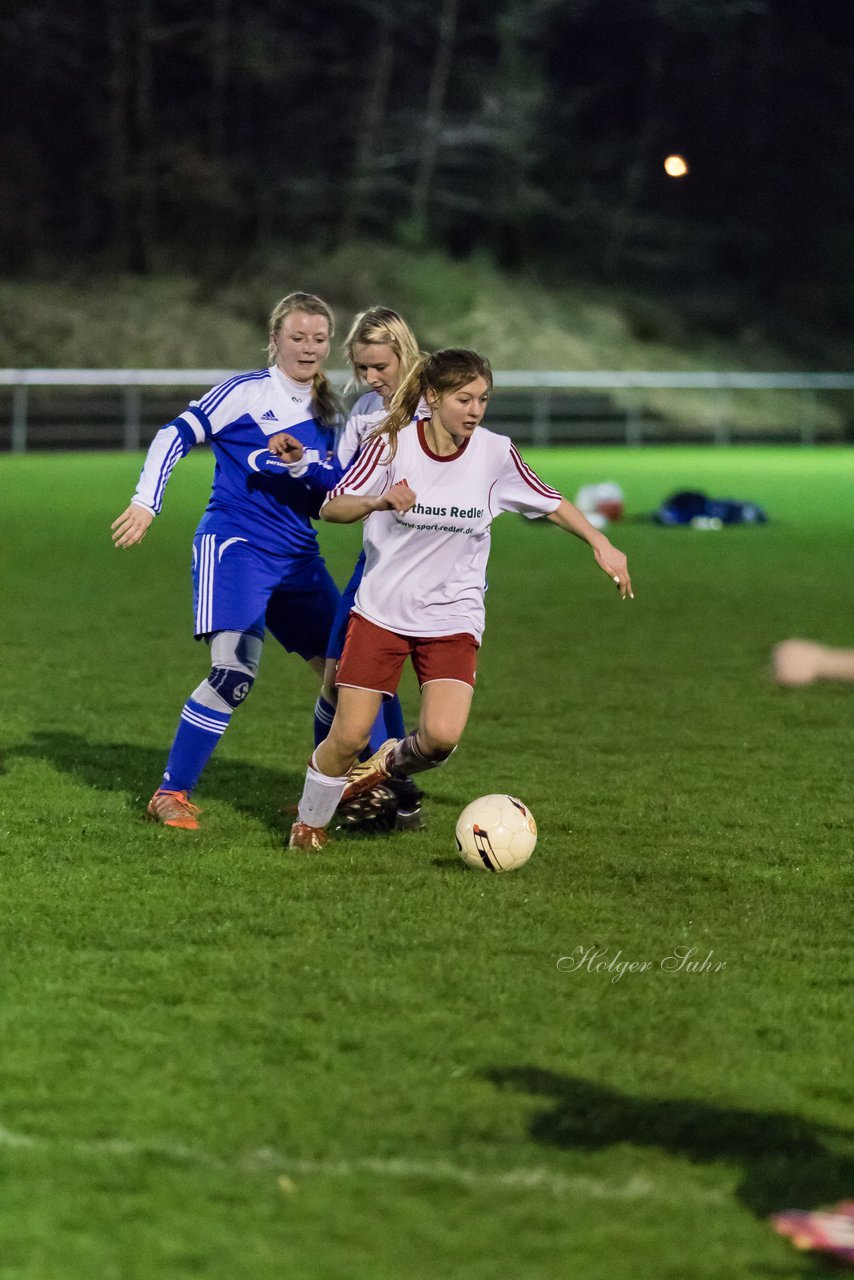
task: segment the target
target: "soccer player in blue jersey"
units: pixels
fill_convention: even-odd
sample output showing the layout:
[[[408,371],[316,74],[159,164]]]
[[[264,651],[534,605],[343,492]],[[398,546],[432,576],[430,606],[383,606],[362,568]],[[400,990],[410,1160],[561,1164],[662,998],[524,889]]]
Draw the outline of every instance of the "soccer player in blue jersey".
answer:
[[[340,409],[323,371],[333,331],[332,310],[320,299],[307,293],[292,293],[276,304],[269,321],[269,368],[234,376],[205,394],[159,432],[150,446],[132,503],[113,523],[113,541],[119,549],[140,543],[162,505],[164,490],[173,466],[195,445],[209,442],[217,456],[211,496],[193,541],[194,634],[211,645],[211,671],[185,702],[160,786],[147,806],[150,818],[172,827],[197,830],[199,809],[188,799],[233,713],[250,692],[258,669],[266,628],[289,651],[299,653],[322,678],[328,637],[340,595],[320,554],[312,522],[328,490],[339,480],[344,469],[334,454],[334,425]]]
[[[374,306],[356,316],[345,341],[345,350],[353,375],[348,389],[367,384],[370,390],[354,403],[336,447],[337,458],[345,471],[356,461],[368,436],[387,418],[393,394],[420,357],[417,340],[402,316],[388,307]],[[352,803],[338,818],[353,824],[376,820],[391,820],[398,829],[414,829],[421,825],[420,811],[421,791],[408,779],[380,786]],[[350,580],[341,594],[326,651],[327,659],[323,687],[315,709],[315,747],[325,738],[334,717],[337,695],[334,675],[342,652],[354,598],[364,572],[365,554],[362,550]],[[386,739],[406,736],[400,701],[396,694],[382,706],[371,736],[370,751],[375,752]],[[422,404],[420,416],[429,418],[429,409]]]

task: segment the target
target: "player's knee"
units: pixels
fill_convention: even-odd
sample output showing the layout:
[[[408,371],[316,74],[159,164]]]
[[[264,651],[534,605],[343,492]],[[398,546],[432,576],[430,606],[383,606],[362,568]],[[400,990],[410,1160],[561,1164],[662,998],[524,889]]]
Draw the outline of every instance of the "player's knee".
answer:
[[[365,729],[355,723],[339,723],[340,718],[336,717],[329,735],[330,739],[341,754],[356,758],[363,752],[370,739],[370,725]]]
[[[250,692],[254,683],[255,675],[243,669],[214,666],[211,670],[207,682],[217,695],[232,708],[239,706],[246,698]]]

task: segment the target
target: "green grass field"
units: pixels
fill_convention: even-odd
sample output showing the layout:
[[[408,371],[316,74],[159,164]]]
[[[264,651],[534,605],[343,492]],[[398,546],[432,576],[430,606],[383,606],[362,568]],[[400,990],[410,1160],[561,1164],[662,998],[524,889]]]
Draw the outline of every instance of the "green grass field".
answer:
[[[210,482],[210,457],[192,456],[173,475],[165,510],[140,548],[116,553],[108,527],[133,490],[140,460],[126,455],[23,456],[0,461],[4,682],[0,819],[2,953],[0,1023],[0,1280],[486,1280],[509,1275],[528,1280],[782,1280],[836,1273],[774,1236],[765,1215],[854,1195],[854,1080],[851,1069],[851,688],[776,691],[766,675],[770,645],[791,634],[851,644],[851,451],[528,451],[542,475],[571,496],[582,482],[618,479],[636,516],[681,486],[762,502],[770,525],[704,533],[627,520],[613,535],[629,556],[637,599],[621,603],[582,545],[549,527],[505,516],[495,527],[485,642],[472,721],[454,761],[429,778],[428,829],[385,838],[341,837],[319,856],[286,853],[279,806],[297,797],[310,744],[314,682],[300,662],[269,646],[253,696],[235,718],[198,790],[204,831],[177,833],[142,821],[184,699],[208,668],[190,633],[189,543]],[[454,817],[473,796],[509,789],[533,808],[542,835],[530,865],[506,877],[466,870],[453,852]],[[581,946],[651,966],[623,976],[557,965]],[[358,530],[324,527],[320,535],[339,582],[353,566]],[[681,946],[725,969],[666,972],[659,963]]]

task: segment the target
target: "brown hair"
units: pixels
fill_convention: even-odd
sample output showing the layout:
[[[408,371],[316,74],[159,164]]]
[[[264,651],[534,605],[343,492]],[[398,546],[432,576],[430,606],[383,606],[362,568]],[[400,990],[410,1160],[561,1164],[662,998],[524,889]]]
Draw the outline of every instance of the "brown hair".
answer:
[[[359,376],[354,355],[355,344],[388,345],[401,363],[401,375],[404,379],[421,355],[415,337],[405,320],[394,310],[381,306],[374,306],[358,314],[354,319],[345,341],[345,352],[352,369],[352,375],[345,389],[351,391],[359,385]]]
[[[296,311],[324,317],[328,322],[330,339],[334,333],[334,316],[330,307],[316,295],[297,291],[282,298],[274,307],[269,319],[268,328],[269,339],[267,351],[270,362],[275,364],[278,356],[275,340],[285,318]],[[313,404],[317,418],[326,425],[332,425],[342,414],[342,407],[325,374],[321,370],[313,376]]]
[[[414,417],[419,402],[429,389],[439,396],[458,389],[481,376],[492,389],[493,381],[491,366],[486,358],[473,351],[465,349],[445,349],[421,357],[395,392],[391,402],[389,416],[371,433],[375,437],[388,436],[391,456],[396,454],[398,434]]]

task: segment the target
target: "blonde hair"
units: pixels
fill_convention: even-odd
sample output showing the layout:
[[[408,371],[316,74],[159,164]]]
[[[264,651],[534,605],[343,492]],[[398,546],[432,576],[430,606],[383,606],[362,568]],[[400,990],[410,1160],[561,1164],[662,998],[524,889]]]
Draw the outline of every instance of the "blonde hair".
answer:
[[[374,306],[360,313],[355,317],[345,340],[344,348],[352,373],[344,390],[351,391],[358,387],[360,378],[353,350],[356,344],[379,345],[388,345],[400,361],[400,375],[404,379],[419,358],[420,353],[417,341],[406,321],[394,310],[381,306]]]
[[[429,355],[423,353],[400,385],[392,398],[388,417],[371,433],[373,437],[388,437],[391,457],[396,456],[397,438],[401,430],[413,419],[419,402],[429,389],[438,397],[462,387],[481,376],[491,390],[493,383],[491,366],[486,358],[473,351],[465,349],[444,349]]]
[[[312,294],[296,291],[282,298],[272,310],[268,324],[268,342],[267,353],[271,364],[276,364],[278,357],[276,338],[286,317],[296,311],[324,317],[328,323],[330,338],[334,335],[334,316],[332,310],[322,299]],[[342,406],[324,373],[320,370],[312,378],[313,402],[316,417],[325,425],[333,425],[343,412]]]

